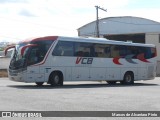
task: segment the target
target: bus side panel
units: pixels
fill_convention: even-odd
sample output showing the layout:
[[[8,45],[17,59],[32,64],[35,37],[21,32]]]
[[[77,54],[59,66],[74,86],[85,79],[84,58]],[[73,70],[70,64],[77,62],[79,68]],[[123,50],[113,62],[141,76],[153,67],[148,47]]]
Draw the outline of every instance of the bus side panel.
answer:
[[[99,68],[101,67],[93,67],[91,68],[90,69],[90,80],[106,80],[106,72],[107,74],[106,70],[108,70],[104,67]]]
[[[155,58],[152,58],[148,60],[149,62],[145,65],[147,66],[146,70],[147,76],[146,74],[146,79],[150,79],[150,80],[155,78],[156,76],[156,69],[157,63]]]
[[[89,67],[85,67],[85,66],[80,67],[76,66],[78,67],[73,67],[72,70],[72,80],[75,81],[79,81],[90,80],[90,76],[89,71],[90,68]]]
[[[119,67],[115,68],[117,67],[114,67],[110,68],[112,67],[108,68],[108,79],[111,80],[116,80],[114,81],[120,80],[121,76],[120,78],[120,74],[121,68]]]
[[[134,80],[137,80],[138,78],[138,71],[137,73],[138,67],[137,61],[138,60],[134,59],[130,62],[127,62],[126,59],[122,59],[121,62],[122,63],[121,68],[121,76],[120,80],[123,80],[123,78],[126,72],[133,72],[134,76]]]
[[[113,58],[107,58],[106,61],[108,66],[107,69],[107,78],[106,76],[107,80],[115,80],[116,81],[121,79],[121,74],[120,73],[122,65],[118,64],[116,64],[113,62]]]
[[[63,76],[63,80],[66,81],[71,81],[72,79],[72,68],[74,68],[75,63],[76,59],[75,57],[59,56],[53,56],[51,53],[47,60],[45,64],[44,70],[45,72],[45,81],[48,81],[49,77],[50,74],[54,71],[58,71],[62,72]]]
[[[138,80],[144,80],[149,79],[148,76],[148,65],[150,65],[150,63],[149,62],[145,62],[139,61],[138,64]]]
[[[26,82],[43,82],[44,80],[44,72],[41,76],[39,70],[39,66],[31,65],[33,66],[28,66],[27,69],[27,77]]]
[[[65,70],[64,81],[71,81],[72,79],[72,67],[65,67]]]
[[[90,67],[90,80],[106,80],[107,78],[107,71],[108,65],[107,58],[98,58],[94,57],[93,60],[93,61]]]

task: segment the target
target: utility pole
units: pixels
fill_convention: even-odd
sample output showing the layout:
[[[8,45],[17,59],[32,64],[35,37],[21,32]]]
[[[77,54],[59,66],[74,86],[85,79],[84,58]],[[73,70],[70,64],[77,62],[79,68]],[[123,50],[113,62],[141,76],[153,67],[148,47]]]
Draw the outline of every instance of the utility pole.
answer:
[[[106,12],[107,12],[107,9],[102,8],[99,6],[95,6],[96,8],[96,37],[100,37],[99,32],[99,20],[98,13],[98,9],[100,9]]]

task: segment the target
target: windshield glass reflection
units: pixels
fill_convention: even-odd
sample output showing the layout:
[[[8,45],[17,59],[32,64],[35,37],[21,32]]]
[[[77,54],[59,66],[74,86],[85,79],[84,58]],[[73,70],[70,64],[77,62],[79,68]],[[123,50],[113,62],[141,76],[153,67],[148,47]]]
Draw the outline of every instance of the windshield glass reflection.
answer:
[[[26,58],[24,57],[26,57],[25,53],[23,57],[21,54],[21,48],[27,44],[19,44],[17,45],[16,46],[11,57],[10,68],[11,69],[17,69],[21,68],[25,66],[25,63],[24,65]]]

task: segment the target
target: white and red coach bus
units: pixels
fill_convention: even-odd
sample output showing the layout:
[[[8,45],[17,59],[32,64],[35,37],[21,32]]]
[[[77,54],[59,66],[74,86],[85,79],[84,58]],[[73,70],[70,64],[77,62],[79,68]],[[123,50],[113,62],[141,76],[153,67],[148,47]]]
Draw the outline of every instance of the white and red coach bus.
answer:
[[[14,48],[14,52],[9,66],[9,78],[14,81],[25,82],[29,83],[34,81],[37,85],[41,85],[45,82],[54,86],[59,85],[63,85],[64,80],[65,81],[106,81],[110,84],[114,84],[117,82],[124,84],[132,84],[138,80],[147,80],[154,79],[156,72],[156,49],[155,45],[145,44],[132,43],[128,42],[121,42],[109,40],[101,38],[87,38],[73,37],[51,36],[46,37],[42,37],[26,41],[22,41],[17,44]]]

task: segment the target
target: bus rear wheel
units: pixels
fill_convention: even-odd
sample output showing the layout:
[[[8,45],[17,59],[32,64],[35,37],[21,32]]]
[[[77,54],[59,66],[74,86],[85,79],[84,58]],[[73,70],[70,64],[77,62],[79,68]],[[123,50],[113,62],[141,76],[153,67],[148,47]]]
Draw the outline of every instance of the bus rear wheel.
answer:
[[[63,83],[63,75],[62,77],[61,73],[57,72],[53,72],[50,76],[49,78],[49,82],[51,85],[52,86],[56,86],[61,85],[62,87]]]
[[[134,76],[132,72],[129,72],[125,73],[123,80],[123,81],[120,82],[121,84],[130,85],[134,84]]]

